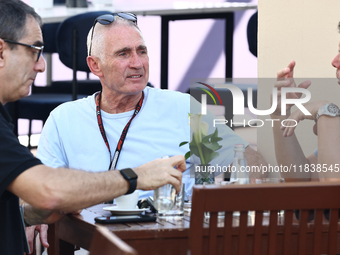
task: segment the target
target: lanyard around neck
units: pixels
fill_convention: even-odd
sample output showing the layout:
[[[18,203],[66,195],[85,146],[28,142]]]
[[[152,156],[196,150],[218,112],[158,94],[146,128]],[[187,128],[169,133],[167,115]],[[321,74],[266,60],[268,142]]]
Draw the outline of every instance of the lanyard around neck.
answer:
[[[110,163],[108,171],[109,170],[114,170],[116,167],[121,150],[129,128],[132,121],[139,112],[142,106],[142,105],[144,98],[144,92],[142,92],[142,96],[136,106],[133,115],[129,121],[124,128],[121,135],[115,151],[114,157],[112,157],[110,147],[105,131],[101,115],[100,105],[101,97],[101,93],[100,91],[96,99],[96,108],[97,120],[98,124],[101,134],[110,154]]]

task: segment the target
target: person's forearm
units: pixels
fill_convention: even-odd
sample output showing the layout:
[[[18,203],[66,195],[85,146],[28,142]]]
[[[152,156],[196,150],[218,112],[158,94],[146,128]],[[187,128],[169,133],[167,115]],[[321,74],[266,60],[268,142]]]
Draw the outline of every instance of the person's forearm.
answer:
[[[308,161],[302,150],[300,145],[294,133],[291,137],[283,137],[283,131],[279,128],[281,128],[281,122],[289,116],[288,112],[287,116],[275,115],[271,115],[271,118],[279,121],[273,121],[273,132],[274,138],[275,152],[276,158],[278,165],[287,166],[298,167],[302,165],[308,164]],[[282,172],[281,177],[288,181],[310,181],[310,174],[306,173]]]
[[[323,115],[319,118],[317,122],[318,140],[318,165],[324,170],[326,166],[329,171],[325,172],[321,171],[319,174],[320,179],[324,181],[339,181],[340,175],[339,169],[340,167],[340,117],[331,117]]]
[[[80,171],[69,169],[55,169],[42,165],[38,165],[28,169],[20,174],[7,188],[11,192],[25,201],[37,209],[56,211],[61,211],[67,213],[76,211],[100,203],[111,200],[116,197],[126,194],[130,186],[129,181],[125,180],[119,171],[107,171],[99,173],[95,173]],[[182,173],[186,168],[184,156],[179,155],[166,159],[158,159],[151,161],[133,169],[138,177],[136,189],[149,190],[153,190],[168,183],[175,186],[177,193],[180,189],[182,177]]]
[[[112,171],[100,173],[96,173],[86,172],[69,169],[55,169],[47,167],[43,165],[39,165],[25,171],[9,186],[9,189],[28,203],[37,209],[50,211],[59,210],[65,212],[71,212],[79,209],[88,207],[98,203],[108,201],[126,193],[128,189],[128,183],[121,175],[118,171]]]

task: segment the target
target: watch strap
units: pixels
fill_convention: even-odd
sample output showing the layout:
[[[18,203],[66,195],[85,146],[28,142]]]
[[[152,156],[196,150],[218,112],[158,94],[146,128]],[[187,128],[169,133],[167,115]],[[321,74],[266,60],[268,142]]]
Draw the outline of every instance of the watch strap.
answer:
[[[129,189],[126,194],[127,195],[132,193],[136,190],[137,184],[137,179],[131,179],[130,181],[129,179],[130,187],[129,185]]]
[[[136,190],[137,184],[137,179],[138,177],[135,173],[136,177],[132,178],[128,176],[125,172],[125,170],[132,171],[134,174],[134,172],[131,168],[128,168],[120,170],[120,172],[126,181],[127,180],[129,183],[129,188],[125,195],[131,194],[132,193]]]
[[[318,120],[320,116],[325,115],[332,117],[340,116],[340,110],[337,105],[336,105],[332,103],[329,103],[321,107],[318,111],[316,115],[316,121]]]

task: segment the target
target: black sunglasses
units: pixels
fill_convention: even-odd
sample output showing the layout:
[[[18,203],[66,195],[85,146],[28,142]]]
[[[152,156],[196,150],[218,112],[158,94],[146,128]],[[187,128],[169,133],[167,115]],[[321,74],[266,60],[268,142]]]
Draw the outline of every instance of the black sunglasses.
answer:
[[[5,42],[15,44],[24,46],[35,49],[39,51],[37,56],[37,60],[36,61],[38,62],[43,50],[44,46],[38,46],[26,44],[10,40],[4,39],[3,39]]]
[[[112,23],[114,21],[114,17],[117,16],[130,21],[137,25],[137,17],[135,14],[131,13],[123,12],[118,13],[106,14],[100,16],[96,18],[92,27],[91,42],[89,52],[89,56],[91,56],[92,43],[94,30],[95,26],[97,23],[97,22],[103,25],[107,25]]]

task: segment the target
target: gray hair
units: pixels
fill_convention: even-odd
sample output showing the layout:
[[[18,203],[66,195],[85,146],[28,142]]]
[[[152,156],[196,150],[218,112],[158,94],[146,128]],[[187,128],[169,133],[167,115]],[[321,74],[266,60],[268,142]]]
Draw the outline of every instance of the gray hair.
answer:
[[[18,41],[24,37],[30,32],[25,29],[28,17],[30,17],[35,19],[41,27],[42,25],[42,21],[39,15],[35,12],[33,8],[29,6],[20,0],[0,0],[0,38],[9,40]],[[12,49],[18,46],[13,44],[8,45]]]
[[[141,31],[137,25],[130,21],[125,19],[118,16],[115,16],[113,22],[107,25],[99,25],[103,28],[99,29],[98,23],[95,26],[95,31],[94,31],[92,40],[92,44],[91,55],[96,56],[102,59],[104,55],[104,48],[102,47],[102,43],[105,39],[105,34],[103,31],[108,28],[112,26],[116,26],[119,25],[124,26],[135,27],[140,33],[143,38]],[[87,38],[87,48],[88,56],[90,51],[91,39],[92,31],[94,27],[92,27],[89,32]]]

